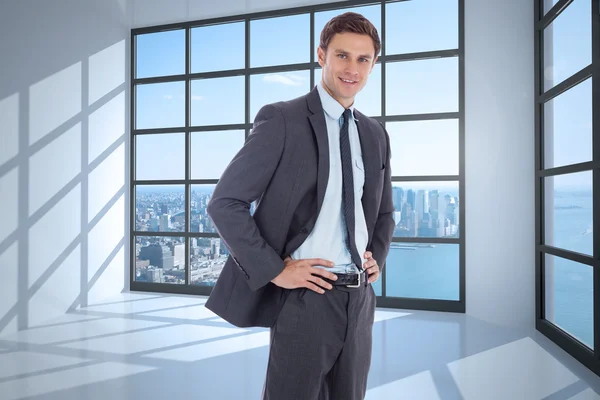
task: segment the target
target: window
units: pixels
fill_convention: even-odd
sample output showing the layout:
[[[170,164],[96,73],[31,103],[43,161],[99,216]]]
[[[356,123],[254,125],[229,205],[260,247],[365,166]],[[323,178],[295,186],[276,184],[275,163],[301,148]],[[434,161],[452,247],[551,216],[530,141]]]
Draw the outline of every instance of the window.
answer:
[[[361,13],[374,23],[383,41],[380,56],[363,91],[356,98],[355,108],[383,123],[390,136],[396,228],[390,252],[382,276],[375,286],[379,304],[383,306],[464,312],[464,212],[462,199],[464,191],[463,72],[460,67],[463,56],[463,0],[449,0],[440,6],[433,0],[402,2],[380,0],[359,2],[345,9],[334,3],[133,30],[132,62],[134,77],[132,84],[132,228],[132,289],[139,290],[209,294],[229,254],[206,210],[214,188],[227,165],[244,144],[259,110],[264,104],[296,98],[309,92],[321,79],[322,71],[316,59],[321,30],[332,17],[348,11]]]
[[[536,220],[536,328],[592,370],[600,371],[598,354],[600,311],[595,301],[600,281],[600,237],[597,233],[600,228],[600,144],[599,137],[600,105],[599,42],[600,22],[598,18],[600,7],[596,0],[574,0],[570,2],[551,0],[536,0],[536,44],[539,52],[536,56]]]

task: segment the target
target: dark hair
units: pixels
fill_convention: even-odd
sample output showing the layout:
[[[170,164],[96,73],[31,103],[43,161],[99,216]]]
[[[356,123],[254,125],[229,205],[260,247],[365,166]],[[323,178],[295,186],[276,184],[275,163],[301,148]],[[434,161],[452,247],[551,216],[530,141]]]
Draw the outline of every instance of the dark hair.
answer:
[[[321,33],[320,40],[320,46],[323,50],[327,50],[329,43],[335,34],[347,32],[368,35],[372,38],[375,50],[375,56],[377,56],[381,48],[381,44],[378,32],[374,25],[366,18],[360,14],[352,12],[347,12],[333,18],[326,24]]]

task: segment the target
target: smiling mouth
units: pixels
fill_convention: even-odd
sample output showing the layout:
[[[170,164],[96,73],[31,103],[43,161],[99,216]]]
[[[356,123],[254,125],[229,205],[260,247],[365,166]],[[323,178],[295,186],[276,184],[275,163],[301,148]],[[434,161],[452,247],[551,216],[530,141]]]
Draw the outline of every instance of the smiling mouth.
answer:
[[[341,78],[340,79],[341,81],[348,84],[353,84],[357,83],[357,81],[349,80]]]

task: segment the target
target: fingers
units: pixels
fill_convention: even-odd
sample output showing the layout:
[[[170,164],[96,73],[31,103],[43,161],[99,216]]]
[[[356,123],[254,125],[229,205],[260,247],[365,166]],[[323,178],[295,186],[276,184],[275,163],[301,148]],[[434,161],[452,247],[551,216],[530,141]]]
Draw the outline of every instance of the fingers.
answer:
[[[322,276],[331,280],[337,280],[337,276],[333,273],[320,268],[311,267],[309,270],[310,273],[314,275],[318,275]]]
[[[363,265],[365,265],[365,269],[369,277],[368,279],[368,283],[373,283],[377,281],[380,275],[380,271],[376,261],[375,260],[371,258]]]
[[[371,258],[366,262],[363,265],[364,269],[369,269],[377,266],[377,261]]]
[[[377,265],[377,262],[375,260],[371,259],[364,264],[364,268],[367,269],[378,266]]]
[[[320,294],[324,294],[325,293],[324,289],[309,281],[307,281],[305,287],[316,292]]]
[[[371,258],[372,257],[372,253],[370,251],[366,251],[364,254],[364,258],[367,259]]]
[[[380,273],[378,270],[377,272],[376,272],[369,276],[368,283],[372,283],[371,284],[375,282],[379,279]]]
[[[380,274],[380,272],[378,266],[376,266],[371,268],[370,268],[366,270],[368,275],[370,276],[374,274]]]
[[[331,284],[318,277],[310,275],[312,276],[308,279],[307,280],[323,288],[325,288],[330,290],[334,287]]]

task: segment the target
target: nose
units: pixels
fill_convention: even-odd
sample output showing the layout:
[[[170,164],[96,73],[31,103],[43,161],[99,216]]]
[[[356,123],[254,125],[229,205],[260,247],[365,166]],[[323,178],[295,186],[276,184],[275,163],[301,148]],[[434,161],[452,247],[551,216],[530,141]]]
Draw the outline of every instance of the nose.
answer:
[[[358,65],[358,61],[350,59],[349,59],[344,70],[345,73],[349,75],[354,77],[358,75],[359,68]]]
[[[350,61],[346,64],[345,73],[350,76],[355,77],[358,75],[359,68],[358,66],[358,62],[354,61]]]

